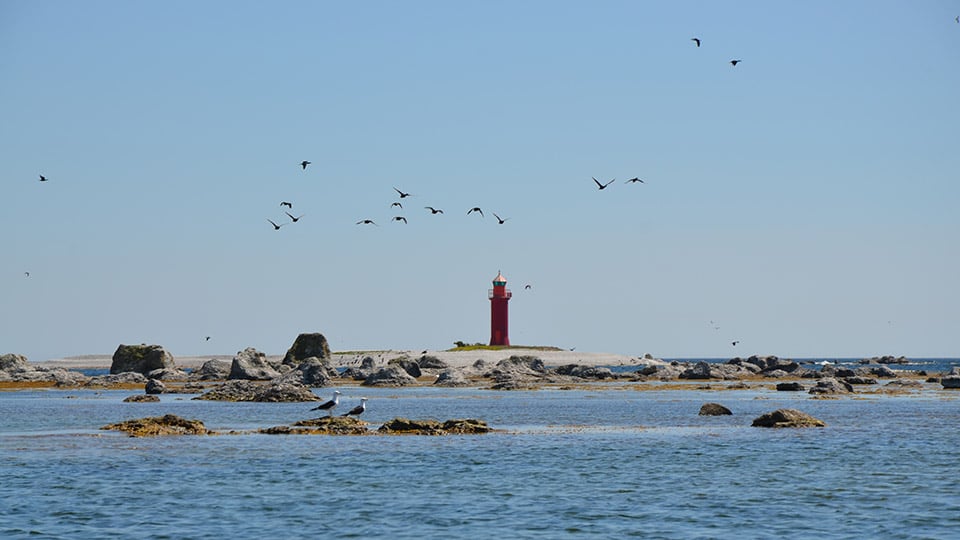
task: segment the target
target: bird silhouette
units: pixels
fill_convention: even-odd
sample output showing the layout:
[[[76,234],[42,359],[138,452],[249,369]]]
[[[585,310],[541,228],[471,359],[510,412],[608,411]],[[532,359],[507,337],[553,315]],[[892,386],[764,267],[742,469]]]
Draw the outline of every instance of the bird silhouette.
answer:
[[[498,220],[498,224],[500,225],[504,224],[506,220],[511,219],[509,218],[501,218],[495,213],[493,213],[494,217]]]
[[[395,202],[391,204],[391,208],[394,207],[398,207],[402,209],[403,207],[401,203],[399,202]]]
[[[960,16],[956,16],[958,17],[955,17],[955,21],[959,24],[960,24]]]
[[[25,271],[24,273],[26,277],[30,277],[30,273],[29,271]]]
[[[407,193],[403,192],[395,187],[394,186],[394,190],[397,191],[401,199],[411,196],[411,193]]]
[[[643,180],[638,178],[639,177],[634,177],[634,178],[627,180],[626,183],[645,183]]]
[[[690,39],[695,42],[697,47],[699,48],[701,44],[701,40],[698,38],[695,37]]]
[[[284,213],[291,219],[291,222],[295,223],[299,221],[305,215],[302,215],[295,217],[287,212]]]
[[[278,230],[284,225],[279,225],[269,219],[266,220],[271,223],[272,226],[273,224],[274,230]]]
[[[480,214],[483,218],[484,215],[480,207],[474,207],[469,210],[468,209],[467,215],[472,214],[470,213],[476,212]]]
[[[209,341],[211,338],[211,336],[206,336],[205,339],[205,341]]]
[[[396,216],[392,218],[392,221],[401,221],[406,224],[407,224],[407,220],[405,217],[401,216]]]
[[[603,190],[615,181],[615,178],[605,184],[600,183],[599,181],[592,177],[593,181],[597,184],[599,190]]]
[[[336,408],[339,403],[340,391],[334,391],[332,398],[328,401],[310,410],[323,410],[327,411],[329,416],[332,416],[332,412],[334,408]]]
[[[524,289],[527,290],[532,289],[532,285],[528,284],[526,285],[525,285]]]
[[[300,163],[302,167],[303,170],[305,170],[307,166],[311,164],[311,162],[305,160]]]
[[[735,59],[730,61],[730,64],[735,67],[737,64],[741,62],[741,60],[737,59]]]
[[[44,176],[45,175],[41,175],[43,174],[39,175],[39,181],[41,182],[45,182],[49,180]]]
[[[341,416],[358,416],[362,414],[365,410],[365,403],[367,400],[367,398],[361,398],[361,402],[360,404]]]
[[[358,225],[362,224],[366,225],[370,224],[374,225],[378,225],[372,220],[368,219],[364,219],[355,223]]]
[[[443,210],[434,208],[429,206],[425,206],[424,208],[430,210],[432,214],[443,214]]]
[[[292,203],[284,201],[283,200],[280,204],[281,207],[285,206],[292,209]]]
[[[734,341],[732,341],[731,344],[732,346],[736,346],[736,345],[741,342],[738,340]]]

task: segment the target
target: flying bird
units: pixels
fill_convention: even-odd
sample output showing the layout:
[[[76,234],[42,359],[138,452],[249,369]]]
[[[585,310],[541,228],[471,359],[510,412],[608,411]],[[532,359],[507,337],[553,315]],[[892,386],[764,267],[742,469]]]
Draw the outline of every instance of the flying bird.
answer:
[[[698,38],[695,37],[690,39],[695,42],[697,47],[699,48],[701,44],[701,40]]]
[[[340,391],[334,391],[333,396],[329,401],[325,402],[310,410],[324,410],[328,412],[328,416],[332,416],[332,411],[336,408],[339,403]]]
[[[403,192],[395,187],[394,186],[394,190],[397,191],[401,199],[411,196],[411,193],[407,193]]]
[[[401,221],[406,224],[408,223],[407,220],[404,216],[396,216],[392,218],[392,221]]]
[[[741,60],[737,59],[735,59],[730,61],[730,64],[735,67],[737,64],[741,62]]]
[[[734,341],[732,341],[731,344],[732,346],[736,346],[736,345],[741,342],[738,340]]]
[[[532,285],[528,284],[526,285],[525,285],[524,289],[527,290],[532,289]]]
[[[271,223],[272,226],[273,224],[274,230],[278,230],[284,225],[279,225],[269,219],[266,220]]]
[[[39,181],[41,182],[45,182],[49,180],[44,176],[45,175],[41,175],[43,174],[39,175]]]
[[[357,225],[363,224],[366,225],[372,224],[373,225],[377,225],[375,222],[369,219],[366,219],[356,222]]]
[[[398,207],[402,209],[403,207],[401,203],[399,202],[395,202],[391,204],[391,208],[394,207]]]
[[[30,277],[30,273],[29,271],[25,271],[24,273],[26,277]]]
[[[432,214],[442,214],[443,212],[443,210],[434,208],[429,206],[425,206],[424,208],[430,210]]]
[[[287,212],[284,213],[289,216],[292,222],[295,223],[299,221],[299,219],[305,216],[303,215],[296,217],[295,217]]]
[[[480,207],[474,207],[469,210],[468,209],[467,215],[472,214],[470,213],[476,212],[480,214],[483,218],[484,215]]]
[[[639,177],[634,177],[634,178],[627,180],[626,183],[645,183],[643,180],[638,178]]]
[[[605,184],[601,184],[599,181],[592,177],[593,181],[597,184],[599,190],[603,190],[615,181],[615,178]]]
[[[205,341],[209,341],[211,338],[211,336],[206,336],[205,339]]]
[[[292,203],[286,201],[282,201],[280,204],[281,207],[285,206],[292,209]]]
[[[956,18],[955,16],[955,20],[959,25],[960,23],[960,16],[959,14]]]
[[[500,225],[504,224],[506,220],[511,219],[509,218],[501,218],[495,213],[493,213],[494,217],[498,220],[498,224]]]
[[[365,403],[368,399],[364,397],[365,398],[361,398],[361,402],[360,404],[341,416],[358,416],[362,414],[365,410]]]
[[[311,164],[311,162],[305,160],[300,163],[300,166],[301,164],[303,170],[305,170],[307,166]]]

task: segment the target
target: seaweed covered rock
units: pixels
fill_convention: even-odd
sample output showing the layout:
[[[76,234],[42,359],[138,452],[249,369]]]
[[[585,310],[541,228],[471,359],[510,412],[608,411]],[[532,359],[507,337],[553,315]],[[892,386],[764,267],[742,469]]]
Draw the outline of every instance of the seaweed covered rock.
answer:
[[[158,402],[160,401],[159,397],[155,395],[142,394],[138,394],[127,397],[122,402],[129,403],[152,402]]]
[[[128,345],[120,344],[113,356],[110,370],[110,374],[116,374],[130,372],[139,373],[145,375],[153,370],[167,368],[176,369],[173,356],[160,345]]]
[[[130,420],[101,427],[100,430],[107,430],[124,431],[132,437],[139,437],[169,435],[204,435],[210,433],[201,421],[185,419],[176,415],[170,414],[160,417],[150,417],[134,420]]]
[[[704,416],[711,416],[732,415],[732,411],[723,405],[716,403],[705,403],[700,409],[698,414]]]
[[[299,421],[290,426],[277,426],[261,430],[261,433],[279,435],[285,434],[300,435],[365,435],[370,433],[366,422],[354,417],[345,417],[341,416],[329,417],[325,416],[313,419]]]
[[[266,384],[243,380],[234,380],[223,384],[193,399],[200,400],[244,402],[301,402],[320,401],[321,399],[308,388],[302,384],[279,382],[273,382]]]
[[[752,425],[754,427],[790,428],[809,427],[826,427],[824,422],[798,410],[792,409],[779,409],[777,410],[760,416],[753,420]]]
[[[331,354],[328,342],[324,336],[320,333],[301,333],[297,337],[283,359],[282,363],[291,366],[297,366],[306,359],[315,357],[322,360],[331,359]]]
[[[414,420],[403,418],[394,418],[380,427],[377,431],[383,434],[404,435],[438,435],[461,434],[477,434],[488,433],[493,430],[483,421],[475,419],[456,419],[448,420],[442,423],[436,420]]]

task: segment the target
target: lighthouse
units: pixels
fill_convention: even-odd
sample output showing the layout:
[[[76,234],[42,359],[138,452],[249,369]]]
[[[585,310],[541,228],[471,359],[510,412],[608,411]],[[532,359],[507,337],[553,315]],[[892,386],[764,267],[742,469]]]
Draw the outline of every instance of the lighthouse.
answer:
[[[493,288],[487,292],[491,303],[491,332],[490,345],[499,345],[510,346],[508,331],[508,302],[512,295],[511,291],[506,288],[506,279],[498,270],[498,274],[493,281]]]

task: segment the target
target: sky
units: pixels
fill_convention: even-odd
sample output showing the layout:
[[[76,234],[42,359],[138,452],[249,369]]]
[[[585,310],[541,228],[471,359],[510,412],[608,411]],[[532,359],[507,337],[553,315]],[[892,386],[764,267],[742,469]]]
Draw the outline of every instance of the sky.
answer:
[[[247,347],[282,355],[300,332],[322,332],[335,350],[448,349],[456,341],[486,343],[490,336],[489,288],[499,270],[508,278],[511,343],[668,358],[728,357],[771,353],[783,357],[960,357],[960,22],[960,1],[664,2],[608,1],[370,2],[0,1],[0,353],[24,353],[32,362],[83,354],[111,354],[121,342],[161,344],[175,356],[232,354]],[[396,188],[412,194],[399,209]],[[593,179],[614,183],[599,191]]]

